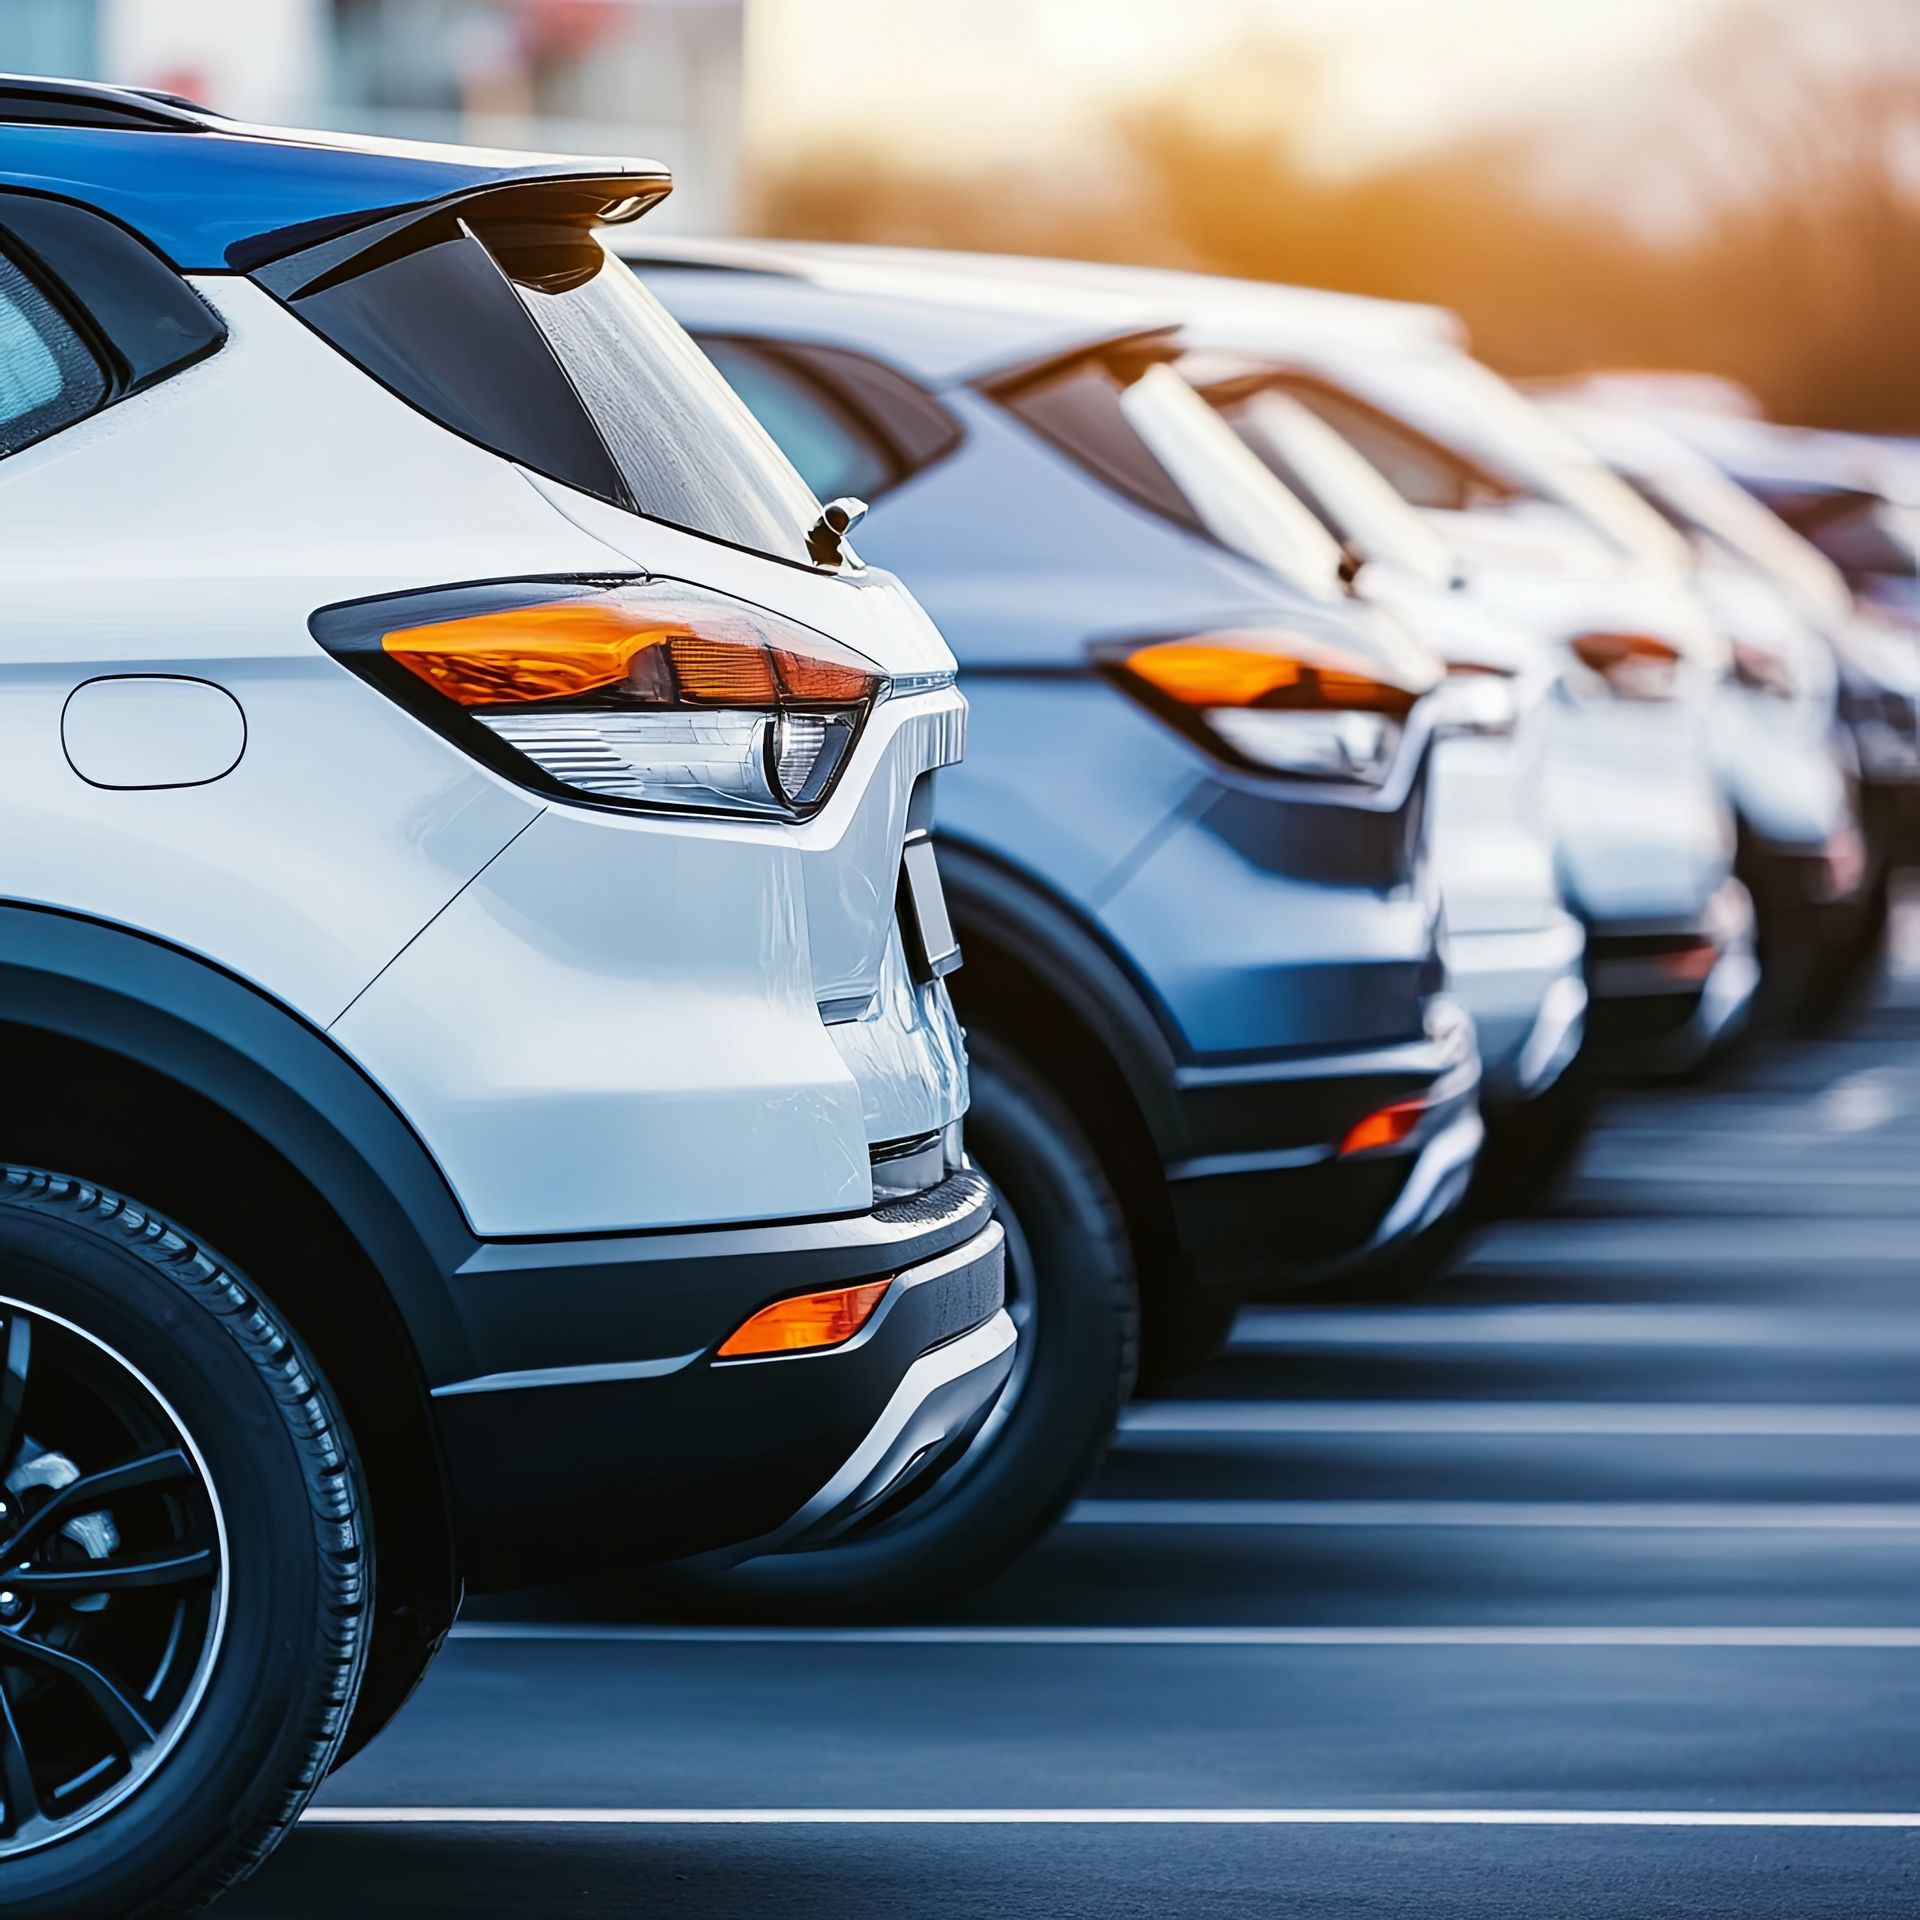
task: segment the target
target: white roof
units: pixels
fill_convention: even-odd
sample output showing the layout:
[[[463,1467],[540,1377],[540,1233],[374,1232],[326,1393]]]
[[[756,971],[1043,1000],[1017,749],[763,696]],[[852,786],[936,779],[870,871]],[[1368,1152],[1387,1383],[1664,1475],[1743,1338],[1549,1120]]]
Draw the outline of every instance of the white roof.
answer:
[[[616,230],[605,237],[662,294],[683,323],[707,332],[805,332],[811,337],[871,353],[934,387],[979,379],[1072,353],[1103,340],[1168,330],[1180,314],[1136,297],[978,275],[965,270],[969,256],[895,253],[889,250],[680,239]]]

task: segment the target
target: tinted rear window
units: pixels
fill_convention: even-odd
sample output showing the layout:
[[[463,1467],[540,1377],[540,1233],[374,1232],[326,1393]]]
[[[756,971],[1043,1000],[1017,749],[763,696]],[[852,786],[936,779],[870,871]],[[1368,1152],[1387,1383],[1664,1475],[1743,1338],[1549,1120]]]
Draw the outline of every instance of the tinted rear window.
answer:
[[[1103,481],[1150,510],[1204,537],[1209,530],[1192,504],[1129,419],[1122,399],[1135,367],[1117,370],[1099,358],[1090,358],[1001,396],[1007,406],[1031,427]]]
[[[1163,359],[1124,352],[1085,360],[1001,395],[1004,404],[1094,475],[1159,516],[1270,569],[1317,599],[1340,598],[1339,549],[1311,514],[1247,448],[1207,402]]]
[[[821,508],[804,481],[687,335],[591,231],[573,225],[522,221],[471,224],[447,216],[421,223],[290,294],[292,308],[338,348],[407,401],[458,433],[512,460],[658,521],[780,559],[812,565],[805,539]]]

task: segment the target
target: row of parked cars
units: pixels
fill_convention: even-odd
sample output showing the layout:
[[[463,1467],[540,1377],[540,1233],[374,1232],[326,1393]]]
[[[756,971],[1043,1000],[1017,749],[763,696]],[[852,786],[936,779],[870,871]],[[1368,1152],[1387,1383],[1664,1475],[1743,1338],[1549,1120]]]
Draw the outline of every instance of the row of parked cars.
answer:
[[[632,223],[669,188],[657,167],[408,146],[244,126],[177,99],[76,82],[0,80],[1,1015],[11,1095],[0,1108],[0,1902],[22,1917],[187,1911],[258,1864],[328,1772],[399,1710],[471,1593],[631,1573],[636,1606],[840,1618],[932,1609],[1003,1566],[1072,1502],[1128,1402],[1206,1359],[1247,1297],[1431,1285],[1472,1220],[1535,1199],[1576,1145],[1604,1074],[1696,1066],[1751,1018],[1810,1018],[1871,966],[1919,757],[1912,642],[1700,448],[1615,405],[1529,402],[1470,359],[1444,314],[1183,275],[849,249],[650,242]]]

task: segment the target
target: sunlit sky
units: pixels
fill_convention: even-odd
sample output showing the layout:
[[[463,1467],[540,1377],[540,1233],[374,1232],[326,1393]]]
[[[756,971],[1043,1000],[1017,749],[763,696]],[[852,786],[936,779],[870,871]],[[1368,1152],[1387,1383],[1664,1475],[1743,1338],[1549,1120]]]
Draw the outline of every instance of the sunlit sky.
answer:
[[[1734,4],[1734,0],[751,0],[749,137],[787,147],[814,141],[847,141],[927,159],[979,149],[979,157],[1037,157],[1083,149],[1087,130],[1113,102],[1143,93],[1249,35],[1282,36],[1314,51],[1314,81],[1293,108],[1302,131],[1331,165],[1370,161],[1468,129],[1579,108],[1633,83],[1637,74]]]

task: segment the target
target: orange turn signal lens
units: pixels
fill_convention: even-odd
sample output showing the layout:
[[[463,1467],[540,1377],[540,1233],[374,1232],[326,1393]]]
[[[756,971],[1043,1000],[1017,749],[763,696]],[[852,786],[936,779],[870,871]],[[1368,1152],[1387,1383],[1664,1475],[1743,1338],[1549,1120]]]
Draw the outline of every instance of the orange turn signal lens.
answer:
[[[891,1284],[888,1279],[852,1287],[799,1295],[774,1302],[755,1313],[720,1345],[717,1357],[726,1358],[806,1351],[838,1346],[854,1336],[867,1322]]]
[[[1390,1104],[1368,1115],[1352,1127],[1343,1140],[1339,1149],[1340,1156],[1400,1145],[1415,1132],[1427,1110],[1425,1102],[1415,1099]]]
[[[486,610],[382,633],[380,645],[385,654],[462,707],[496,707],[611,692],[643,707],[716,707],[771,709],[791,703],[852,704],[873,696],[880,681],[876,671],[818,635],[798,650],[793,630],[760,617],[745,604],[685,587],[661,585]]]
[[[603,805],[794,820],[809,818],[826,804],[870,709],[895,689],[880,665],[799,621],[703,587],[637,575],[466,583],[319,609],[309,619],[313,635],[342,663],[496,772],[546,793]],[[909,675],[913,691],[948,684],[951,674]]]
[[[1372,663],[1306,635],[1225,633],[1151,643],[1128,652],[1123,669],[1164,698],[1184,707],[1298,710],[1356,710],[1404,716],[1423,691],[1380,678]]]

